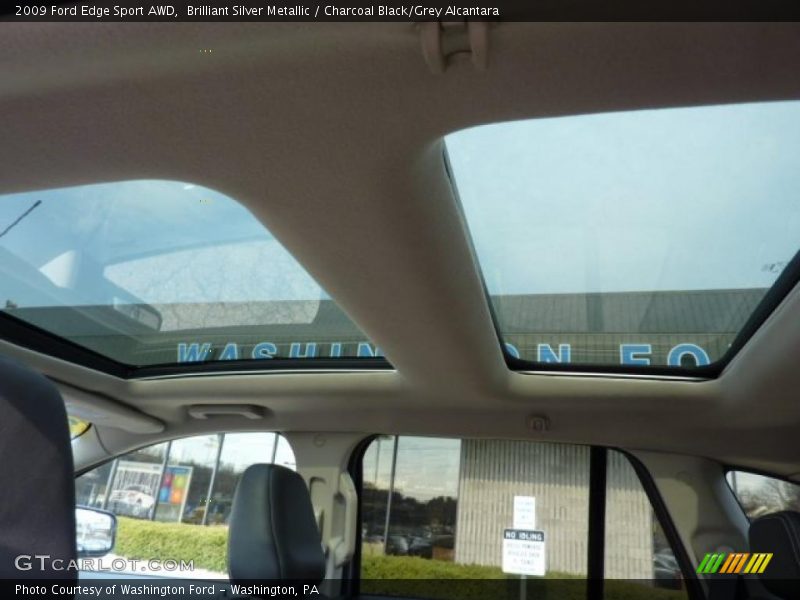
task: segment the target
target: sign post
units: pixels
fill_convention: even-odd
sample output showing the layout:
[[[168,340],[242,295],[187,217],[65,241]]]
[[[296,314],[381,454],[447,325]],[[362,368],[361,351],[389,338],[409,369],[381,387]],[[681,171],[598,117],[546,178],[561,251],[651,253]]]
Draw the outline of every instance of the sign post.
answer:
[[[504,533],[503,546],[502,569],[504,573],[534,576],[544,576],[546,571],[545,554],[545,534],[541,531],[506,529]]]
[[[534,496],[515,496],[513,502],[513,528],[504,530],[502,565],[503,572],[520,575],[520,600],[526,600],[526,576],[530,575],[539,576],[545,576],[545,551],[544,532],[536,531],[536,501]]]

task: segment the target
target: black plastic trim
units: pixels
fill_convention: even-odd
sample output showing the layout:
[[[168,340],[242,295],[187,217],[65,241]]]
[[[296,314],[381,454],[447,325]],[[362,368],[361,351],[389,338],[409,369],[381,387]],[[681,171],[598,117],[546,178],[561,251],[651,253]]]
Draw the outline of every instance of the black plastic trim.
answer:
[[[588,521],[587,558],[587,582],[586,594],[588,600],[604,600],[605,567],[604,569],[605,547],[606,494],[607,490],[607,451],[606,447],[592,446],[590,450]]]
[[[145,378],[167,376],[178,376],[196,374],[220,374],[244,371],[254,372],[263,371],[296,371],[300,372],[317,371],[353,371],[394,370],[393,366],[384,358],[321,358],[285,359],[277,359],[216,360],[192,363],[179,363],[159,365],[152,365],[134,368],[132,378]]]

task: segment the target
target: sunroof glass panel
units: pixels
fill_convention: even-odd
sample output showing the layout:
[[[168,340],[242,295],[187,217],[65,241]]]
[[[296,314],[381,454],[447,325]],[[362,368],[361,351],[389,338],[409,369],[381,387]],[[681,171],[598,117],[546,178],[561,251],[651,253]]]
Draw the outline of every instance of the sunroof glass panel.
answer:
[[[507,354],[533,362],[609,366],[699,367],[720,361],[757,307],[800,248],[800,101],[667,109],[551,118],[487,125],[447,135],[447,154]]]
[[[338,358],[368,358],[382,355],[275,238],[243,206],[221,193],[194,184],[157,180],[140,180],[92,185],[0,196],[0,311],[122,363],[137,366],[222,360]]]

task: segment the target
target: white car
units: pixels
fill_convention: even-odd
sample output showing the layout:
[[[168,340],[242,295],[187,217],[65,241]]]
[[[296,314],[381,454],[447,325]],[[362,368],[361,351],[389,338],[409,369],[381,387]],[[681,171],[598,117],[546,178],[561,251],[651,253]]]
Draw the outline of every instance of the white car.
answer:
[[[136,517],[148,515],[155,504],[155,499],[148,487],[139,485],[130,485],[123,489],[113,490],[109,496],[109,504],[117,514],[125,514]]]

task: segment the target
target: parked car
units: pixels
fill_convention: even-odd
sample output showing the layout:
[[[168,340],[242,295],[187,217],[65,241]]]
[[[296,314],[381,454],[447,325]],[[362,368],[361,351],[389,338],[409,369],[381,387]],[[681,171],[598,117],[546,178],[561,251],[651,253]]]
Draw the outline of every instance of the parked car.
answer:
[[[409,554],[409,542],[404,536],[398,535],[389,535],[386,545],[386,555],[395,555],[404,556]]]
[[[683,586],[683,576],[679,565],[672,551],[667,549],[660,552],[655,553],[653,559],[654,580],[657,586],[670,589],[681,589]]]
[[[114,490],[109,496],[108,506],[115,514],[140,518],[148,516],[155,504],[155,498],[147,486],[133,484],[120,489]]]
[[[433,546],[431,538],[417,537],[412,537],[408,545],[408,555],[413,556],[418,556],[424,558],[433,558]]]

